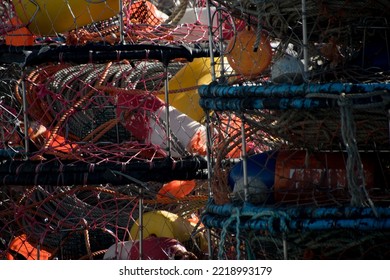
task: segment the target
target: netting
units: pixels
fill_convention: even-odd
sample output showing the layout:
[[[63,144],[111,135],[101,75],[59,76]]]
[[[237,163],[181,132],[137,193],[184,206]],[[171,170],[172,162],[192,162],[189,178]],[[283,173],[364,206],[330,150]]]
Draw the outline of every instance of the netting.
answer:
[[[217,36],[219,40],[217,45],[224,59],[219,60],[223,68],[214,82],[199,88],[200,102],[203,109],[210,114],[209,123],[223,140],[211,146],[213,160],[211,182],[212,196],[202,217],[202,222],[214,231],[211,246],[215,258],[226,259],[387,259],[389,251],[388,234],[389,143],[389,76],[390,62],[388,1],[270,1],[214,1],[219,11],[232,19],[237,31],[233,37]],[[238,162],[235,158],[237,154],[242,158]]]
[[[0,181],[0,259],[387,259],[389,255],[389,186],[390,178],[389,74],[390,66],[388,1],[281,1],[277,0],[223,1],[138,1],[15,0],[0,2]]]
[[[170,5],[147,1],[116,1],[2,1],[0,5],[1,25],[0,112],[1,132],[0,151],[1,163],[0,220],[0,254],[2,259],[183,259],[204,258],[208,254],[204,228],[198,220],[208,197],[207,177],[205,113],[200,106],[197,91],[199,85],[211,82],[208,19],[205,2],[171,1]]]

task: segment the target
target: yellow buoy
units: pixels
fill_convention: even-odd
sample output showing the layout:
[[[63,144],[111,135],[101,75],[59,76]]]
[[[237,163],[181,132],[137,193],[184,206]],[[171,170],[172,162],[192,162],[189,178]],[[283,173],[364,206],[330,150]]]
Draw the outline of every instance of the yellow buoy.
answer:
[[[143,233],[142,240],[150,236],[165,237],[172,238],[185,243],[191,240],[191,235],[197,225],[192,221],[185,219],[174,213],[163,210],[158,210],[154,211],[147,212],[143,214]],[[207,251],[207,241],[203,233],[199,232],[194,237],[199,246],[202,251]],[[138,219],[133,225],[130,230],[130,234],[131,240],[135,240],[140,239],[139,226],[140,220]]]
[[[158,237],[167,237],[176,239],[181,242],[184,242],[190,239],[191,234],[193,227],[189,221],[181,217],[176,214],[162,210],[157,211],[153,211],[149,212],[143,214],[143,234],[142,239],[143,239],[151,235],[154,235]],[[130,234],[133,240],[139,239],[139,218],[135,224],[131,227]]]
[[[54,35],[85,26],[91,23],[107,19],[116,15],[119,13],[119,0],[108,0],[104,1],[100,0],[24,0],[13,0],[13,2],[17,16],[28,28],[33,34],[40,35]]]
[[[196,86],[208,84],[212,81],[210,58],[195,58],[193,61],[187,64],[181,69],[169,80],[168,87],[169,91],[181,91],[179,92],[174,92],[169,94],[169,104],[171,105],[181,112],[185,114],[195,121],[201,122],[205,115],[203,110],[199,104],[199,100],[200,98]],[[158,95],[159,99],[165,100],[165,94]]]

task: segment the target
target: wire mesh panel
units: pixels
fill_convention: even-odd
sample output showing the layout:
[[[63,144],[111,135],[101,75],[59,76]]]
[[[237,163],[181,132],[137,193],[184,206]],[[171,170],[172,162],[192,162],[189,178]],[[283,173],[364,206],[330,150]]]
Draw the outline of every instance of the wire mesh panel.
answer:
[[[214,258],[233,259],[387,259],[389,244],[385,241],[389,231],[387,214],[389,181],[389,54],[389,16],[386,1],[276,1],[213,1],[222,18],[230,18],[235,30],[229,37],[219,32],[217,47],[224,58],[219,60],[220,70],[214,83],[199,87],[200,105],[210,114],[209,121],[213,139],[211,148],[212,166],[211,186],[212,196],[202,217],[203,223],[212,230]]]
[[[0,193],[0,259],[198,259],[207,257],[207,242],[204,228],[199,219],[208,195],[207,174],[205,113],[199,104],[198,86],[212,82],[209,42],[209,19],[205,3],[200,1],[103,1],[31,1],[1,1],[0,8],[0,123],[1,188]]]

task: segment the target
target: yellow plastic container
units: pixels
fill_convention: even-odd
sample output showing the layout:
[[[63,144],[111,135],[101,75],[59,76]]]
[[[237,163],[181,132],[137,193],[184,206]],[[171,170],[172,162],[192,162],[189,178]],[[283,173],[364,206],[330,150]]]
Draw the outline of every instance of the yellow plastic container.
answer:
[[[143,214],[143,235],[142,239],[146,238],[151,235],[155,235],[158,237],[165,237],[177,239],[178,241],[183,242],[189,240],[193,229],[193,227],[190,222],[184,219],[176,214],[162,210],[157,211],[153,211],[149,212]],[[139,239],[139,218],[136,223],[135,222],[130,231],[131,238],[134,240]]]
[[[158,237],[166,237],[175,239],[182,243],[191,240],[191,234],[194,229],[196,225],[190,221],[181,217],[174,213],[163,210],[154,211],[143,213],[143,234],[142,239],[144,239],[151,235],[154,235]],[[130,230],[130,235],[132,241],[140,239],[139,230],[139,219],[133,224]],[[207,251],[207,241],[202,233],[198,233],[195,237],[199,243],[199,245],[202,251]]]
[[[210,59],[208,58],[195,58],[194,60],[186,65],[176,73],[176,75],[169,80],[168,87],[169,91],[182,90],[182,92],[176,93],[169,93],[169,104],[171,105],[181,112],[185,114],[195,121],[201,122],[205,115],[203,110],[199,104],[199,98],[198,91],[195,87],[199,85],[203,85],[208,84],[212,81]],[[157,96],[165,102],[165,95],[162,94]]]
[[[54,35],[61,33],[87,25],[91,23],[107,19],[116,15],[119,13],[119,0],[108,0],[104,1],[98,0],[12,0],[18,17],[24,24],[28,25],[29,30],[34,34],[39,35]]]

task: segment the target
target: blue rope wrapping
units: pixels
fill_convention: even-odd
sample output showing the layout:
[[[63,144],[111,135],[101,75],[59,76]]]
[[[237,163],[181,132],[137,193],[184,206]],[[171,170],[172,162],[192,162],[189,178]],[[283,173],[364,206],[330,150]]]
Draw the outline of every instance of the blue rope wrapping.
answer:
[[[237,227],[241,230],[263,230],[268,232],[271,234],[275,234],[279,232],[288,232],[304,230],[308,231],[319,230],[346,229],[352,229],[364,231],[373,230],[379,230],[390,229],[390,218],[367,218],[345,219],[320,219],[316,220],[312,219],[288,219],[288,222],[283,218],[276,219],[273,215],[266,220],[262,219],[251,219],[238,225],[236,223],[234,230],[237,231]],[[221,238],[226,236],[226,233],[233,230],[229,227],[231,222],[230,217],[217,217],[211,214],[205,214],[202,218],[203,224],[207,227],[225,229],[224,234]],[[237,220],[237,216],[231,219],[233,220]]]
[[[248,227],[251,223],[251,221],[255,221],[257,219],[262,219],[266,218],[267,222],[266,223],[268,227],[267,230],[272,234],[276,234],[277,230],[274,229],[274,225],[278,223],[278,228],[280,232],[287,233],[291,230],[289,230],[289,226],[291,219],[291,217],[286,212],[278,210],[274,211],[271,211],[267,210],[269,211],[264,211],[260,212],[257,214],[252,216],[248,222]]]
[[[291,229],[303,229],[311,231],[317,230],[340,229],[351,229],[363,231],[368,231],[386,229],[390,229],[390,218],[381,219],[375,218],[358,218],[356,219],[341,219],[337,220],[335,219],[331,219],[309,220],[310,219],[302,220],[295,220],[290,223]]]
[[[283,110],[290,109],[302,109],[321,108],[325,108],[334,107],[333,101],[329,103],[327,99],[322,99],[292,98],[259,98],[255,97],[235,98],[221,98],[203,98],[198,101],[200,105],[204,110],[223,111],[237,111],[259,109],[273,109],[277,110],[279,109]]]
[[[377,83],[363,84],[341,83],[312,84],[290,85],[285,84],[279,85],[245,86],[229,86],[212,83],[211,84],[200,86],[198,90],[200,97],[199,104],[204,110],[225,111],[231,110],[236,111],[259,109],[272,109],[276,110],[297,109],[330,108],[338,107],[337,100],[342,93],[348,95],[352,101],[354,106],[377,106],[389,103],[389,99],[385,95],[390,92],[390,83]]]
[[[219,245],[218,259],[223,259],[224,247],[227,233],[229,232],[229,228],[234,221],[236,221],[235,227],[236,239],[237,242],[236,247],[237,259],[240,259],[240,242],[241,244],[240,237],[240,209],[238,208],[233,208],[230,217],[223,222],[220,242]]]
[[[284,233],[288,233],[293,231],[308,230],[350,229],[360,230],[364,231],[371,230],[390,229],[390,208],[382,207],[377,207],[373,209],[370,207],[352,207],[306,208],[302,207],[290,208],[266,208],[245,204],[241,206],[234,206],[230,204],[218,206],[220,205],[208,204],[202,217],[203,224],[207,227],[223,229],[223,237],[226,237],[227,232],[233,232],[238,233],[243,230],[265,230],[271,234]],[[235,220],[237,224],[231,226]]]
[[[201,220],[206,227],[223,228],[221,237],[223,241],[229,231],[244,234],[244,232],[265,231],[271,236],[279,234],[296,233],[304,231],[321,231],[342,229],[364,231],[370,231],[390,229],[390,209],[383,207],[375,207],[365,191],[364,176],[358,151],[355,153],[356,144],[354,127],[352,115],[352,108],[380,107],[389,103],[390,83],[377,83],[363,84],[339,83],[288,85],[234,86],[212,84],[199,87],[198,91],[201,98],[199,104],[204,110],[225,111],[238,111],[258,109],[273,109],[277,110],[294,109],[340,108],[342,126],[343,140],[347,147],[349,165],[347,178],[349,187],[353,185],[352,193],[351,206],[335,207],[291,207],[287,208],[279,207],[259,207],[245,203],[240,206],[231,204],[221,205],[208,204]],[[222,258],[224,242],[220,242],[219,255]],[[233,228],[232,221],[237,221]],[[239,212],[241,217],[236,217]],[[343,99],[346,95],[348,100]]]
[[[213,214],[220,216],[230,216],[234,208],[241,207],[240,213],[243,216],[251,217],[263,212],[272,211],[282,211],[288,214],[289,217],[293,219],[301,218],[314,219],[338,219],[343,218],[347,219],[364,218],[376,217],[385,218],[390,218],[390,208],[386,207],[376,207],[375,212],[369,207],[354,207],[350,206],[330,207],[306,207],[302,206],[292,207],[263,207],[251,204],[252,203],[245,203],[239,206],[231,204],[217,205],[210,201],[205,208],[206,213]]]
[[[385,93],[390,91],[390,83],[366,83],[362,84],[344,83],[335,83],[313,84],[305,83],[298,85],[283,84],[279,85],[270,84],[255,86],[233,86],[219,85],[215,83],[212,83],[208,85],[201,85],[198,90],[198,92],[201,98],[244,98],[248,97],[267,98],[273,97],[278,98],[306,97],[307,94],[316,93],[323,93],[337,95],[342,93],[351,94],[377,92]]]

